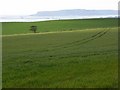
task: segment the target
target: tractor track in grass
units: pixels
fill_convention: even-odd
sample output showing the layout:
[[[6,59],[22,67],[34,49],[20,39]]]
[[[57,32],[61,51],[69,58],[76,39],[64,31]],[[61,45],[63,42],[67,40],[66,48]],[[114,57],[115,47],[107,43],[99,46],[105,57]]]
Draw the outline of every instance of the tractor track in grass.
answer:
[[[80,43],[75,43],[75,45],[87,44],[85,43],[92,41],[101,37],[105,35],[108,31],[109,30],[105,30],[105,31],[97,33],[97,34],[92,36],[88,39],[84,39],[81,41],[78,42]]]
[[[94,31],[98,30],[103,29],[105,28],[99,28],[93,29],[95,28],[91,29],[87,29],[79,30],[67,31],[60,31],[48,32],[44,32],[32,33],[25,33],[17,34],[5,35],[0,35],[3,37],[9,37],[20,36],[24,36],[35,35],[48,34],[61,33],[74,32],[79,32],[83,31],[94,30],[92,31],[96,30]]]
[[[50,51],[55,51],[62,48],[66,49],[73,48],[77,46],[80,47],[78,46],[83,45],[97,39],[105,35],[109,30],[109,28],[102,30],[92,35],[87,37],[80,40],[77,40],[72,42],[59,45],[55,45],[57,46],[53,45],[52,44],[51,49],[47,49],[46,47],[46,50],[42,50],[43,52]],[[33,34],[35,33],[26,34],[12,35],[3,35],[3,37],[14,36],[28,35],[36,35],[43,34],[56,33],[70,32],[76,32],[74,31],[64,31],[60,32],[49,32],[43,33],[39,33]],[[78,31],[77,29],[76,31]],[[81,31],[83,31],[82,29]],[[93,30],[94,30],[94,29],[93,28]],[[79,31],[80,31],[80,30],[79,29]],[[85,31],[85,30],[84,29],[84,31]]]
[[[55,46],[51,46],[51,49],[47,49],[47,48],[43,50],[39,51],[43,53],[44,52],[52,51],[52,52],[56,51],[60,49],[66,49],[75,48],[77,46],[78,49],[80,45],[83,45],[97,39],[105,35],[106,34],[108,34],[106,33],[110,30],[109,29],[105,29],[105,30],[100,31],[92,35],[87,37],[80,40],[75,41],[68,43],[60,45]]]
[[[77,45],[80,46],[78,45],[82,45],[97,39],[105,35],[108,31],[108,29],[106,30],[104,30],[97,33],[91,36],[84,38],[80,40],[75,41],[68,43],[56,46],[53,46],[54,48],[50,50],[55,50],[57,47],[57,49],[62,48],[67,48],[65,49],[73,47]]]

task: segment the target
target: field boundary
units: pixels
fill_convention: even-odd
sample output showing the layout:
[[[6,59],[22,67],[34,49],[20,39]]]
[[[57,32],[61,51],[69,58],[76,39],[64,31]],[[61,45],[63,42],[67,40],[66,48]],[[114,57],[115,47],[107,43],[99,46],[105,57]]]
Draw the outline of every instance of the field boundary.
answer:
[[[85,31],[83,32],[90,30],[90,31],[94,31],[102,29],[110,29],[108,28],[95,28],[91,29],[85,29],[79,30],[65,31],[57,31],[51,32],[47,32],[33,33],[28,33],[16,34],[6,35],[2,35],[2,37],[6,37],[19,36],[23,36],[30,35],[34,35],[47,34],[51,34],[58,33],[62,33],[75,32],[81,32]],[[111,29],[115,29],[116,28],[117,30],[117,27],[115,27]]]

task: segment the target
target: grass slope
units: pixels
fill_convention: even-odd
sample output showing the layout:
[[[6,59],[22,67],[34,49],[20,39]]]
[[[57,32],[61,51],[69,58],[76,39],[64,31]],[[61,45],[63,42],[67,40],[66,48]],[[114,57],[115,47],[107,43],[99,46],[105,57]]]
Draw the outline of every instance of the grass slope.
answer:
[[[19,23],[15,22],[9,22],[3,23],[3,35],[17,34],[24,33],[31,33],[30,28],[30,26],[35,25],[38,27],[38,30],[36,31],[41,32],[61,31],[76,30],[86,29],[99,28],[115,27],[117,27],[118,19],[116,18],[108,18],[102,19],[102,18],[100,19],[88,19],[72,20],[61,20],[51,21],[35,22],[22,22],[24,23],[18,22]]]
[[[59,87],[66,88],[88,88],[92,87],[95,88],[103,87],[101,88],[106,88],[117,87],[118,81],[118,63],[117,59],[118,51],[117,44],[118,46],[117,33],[117,28],[106,28],[102,29],[96,29],[83,31],[67,32],[59,33],[55,33],[40,35],[33,35],[19,36],[7,37],[3,37],[3,87],[11,88],[12,87],[28,87],[51,88],[49,87],[56,88],[61,88]],[[110,18],[110,20],[109,20],[105,22],[101,20],[96,21],[95,19],[91,24],[90,24],[91,20],[84,20],[87,21],[85,22],[80,20],[79,19],[77,23],[76,21],[77,20],[69,22],[73,26],[66,26],[67,21],[61,22],[56,21],[42,22],[40,24],[37,21],[36,26],[38,23],[43,30],[45,29],[43,28],[49,28],[53,30],[57,30],[56,29],[52,29],[56,26],[59,30],[58,22],[61,27],[66,27],[67,31],[69,27],[73,27],[77,29],[79,28],[80,29],[86,26],[86,23],[89,23],[90,25],[86,27],[87,28],[93,28],[93,24],[94,23],[94,29],[95,28],[100,27],[107,27],[112,23]],[[29,28],[29,25],[27,26],[28,23],[4,23],[3,27],[4,26],[10,26],[8,27],[4,27],[10,29],[7,31],[11,30],[11,32],[4,32],[4,34],[9,34],[16,33],[16,31],[12,30],[13,26],[17,28],[18,27],[18,32],[17,33],[21,33],[23,32]],[[49,25],[41,25],[45,23],[49,23]],[[65,26],[60,25],[65,22]],[[95,24],[96,23],[100,23],[99,26],[95,26],[98,24]],[[82,26],[79,26],[79,22]],[[22,31],[19,32],[19,30],[24,30]],[[98,22],[100,21],[104,23],[102,23]],[[77,24],[78,27],[76,27],[76,23]],[[107,26],[102,26],[105,24]],[[73,22],[75,23],[74,26]],[[114,24],[111,25],[115,26]],[[25,28],[21,27],[24,26]],[[29,24],[32,25],[32,23]]]

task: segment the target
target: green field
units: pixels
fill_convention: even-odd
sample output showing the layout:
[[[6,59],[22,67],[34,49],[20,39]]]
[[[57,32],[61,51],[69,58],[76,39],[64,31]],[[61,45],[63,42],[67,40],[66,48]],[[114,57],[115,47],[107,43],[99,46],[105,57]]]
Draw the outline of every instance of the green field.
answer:
[[[6,35],[6,36],[3,36],[3,78],[2,82],[4,88],[21,88],[19,87],[26,88],[114,88],[118,87],[118,38],[117,19],[92,19],[88,20],[74,20],[52,21],[39,22],[29,23],[3,23],[3,35]],[[44,30],[55,32],[53,31],[67,31],[65,32],[50,33],[42,34],[24,35],[8,36],[7,35],[29,33],[29,27],[34,24],[38,26],[40,32],[45,32]]]
[[[79,20],[61,20],[51,21],[35,22],[30,22],[26,23],[26,22],[21,23],[20,21],[20,23],[12,22],[8,23],[7,21],[7,23],[3,23],[3,35],[16,34],[27,33],[31,33],[30,28],[30,26],[34,25],[38,27],[38,32],[44,32],[59,31],[68,31],[77,30],[86,29],[101,28],[117,27],[118,26],[117,22],[118,24],[118,19],[116,18],[117,19],[113,18],[106,18],[102,19],[85,19],[81,20],[83,19]]]

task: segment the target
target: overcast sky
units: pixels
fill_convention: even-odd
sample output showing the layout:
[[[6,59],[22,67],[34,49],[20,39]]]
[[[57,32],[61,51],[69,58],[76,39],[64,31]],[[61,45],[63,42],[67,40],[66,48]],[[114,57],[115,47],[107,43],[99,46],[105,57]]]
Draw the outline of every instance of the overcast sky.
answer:
[[[96,9],[94,10],[99,9],[105,9],[103,10],[108,9],[117,10],[118,8],[118,1],[120,0],[0,0],[0,15],[28,15],[37,13],[39,11],[52,11],[56,10],[71,9],[91,9],[93,10]]]

